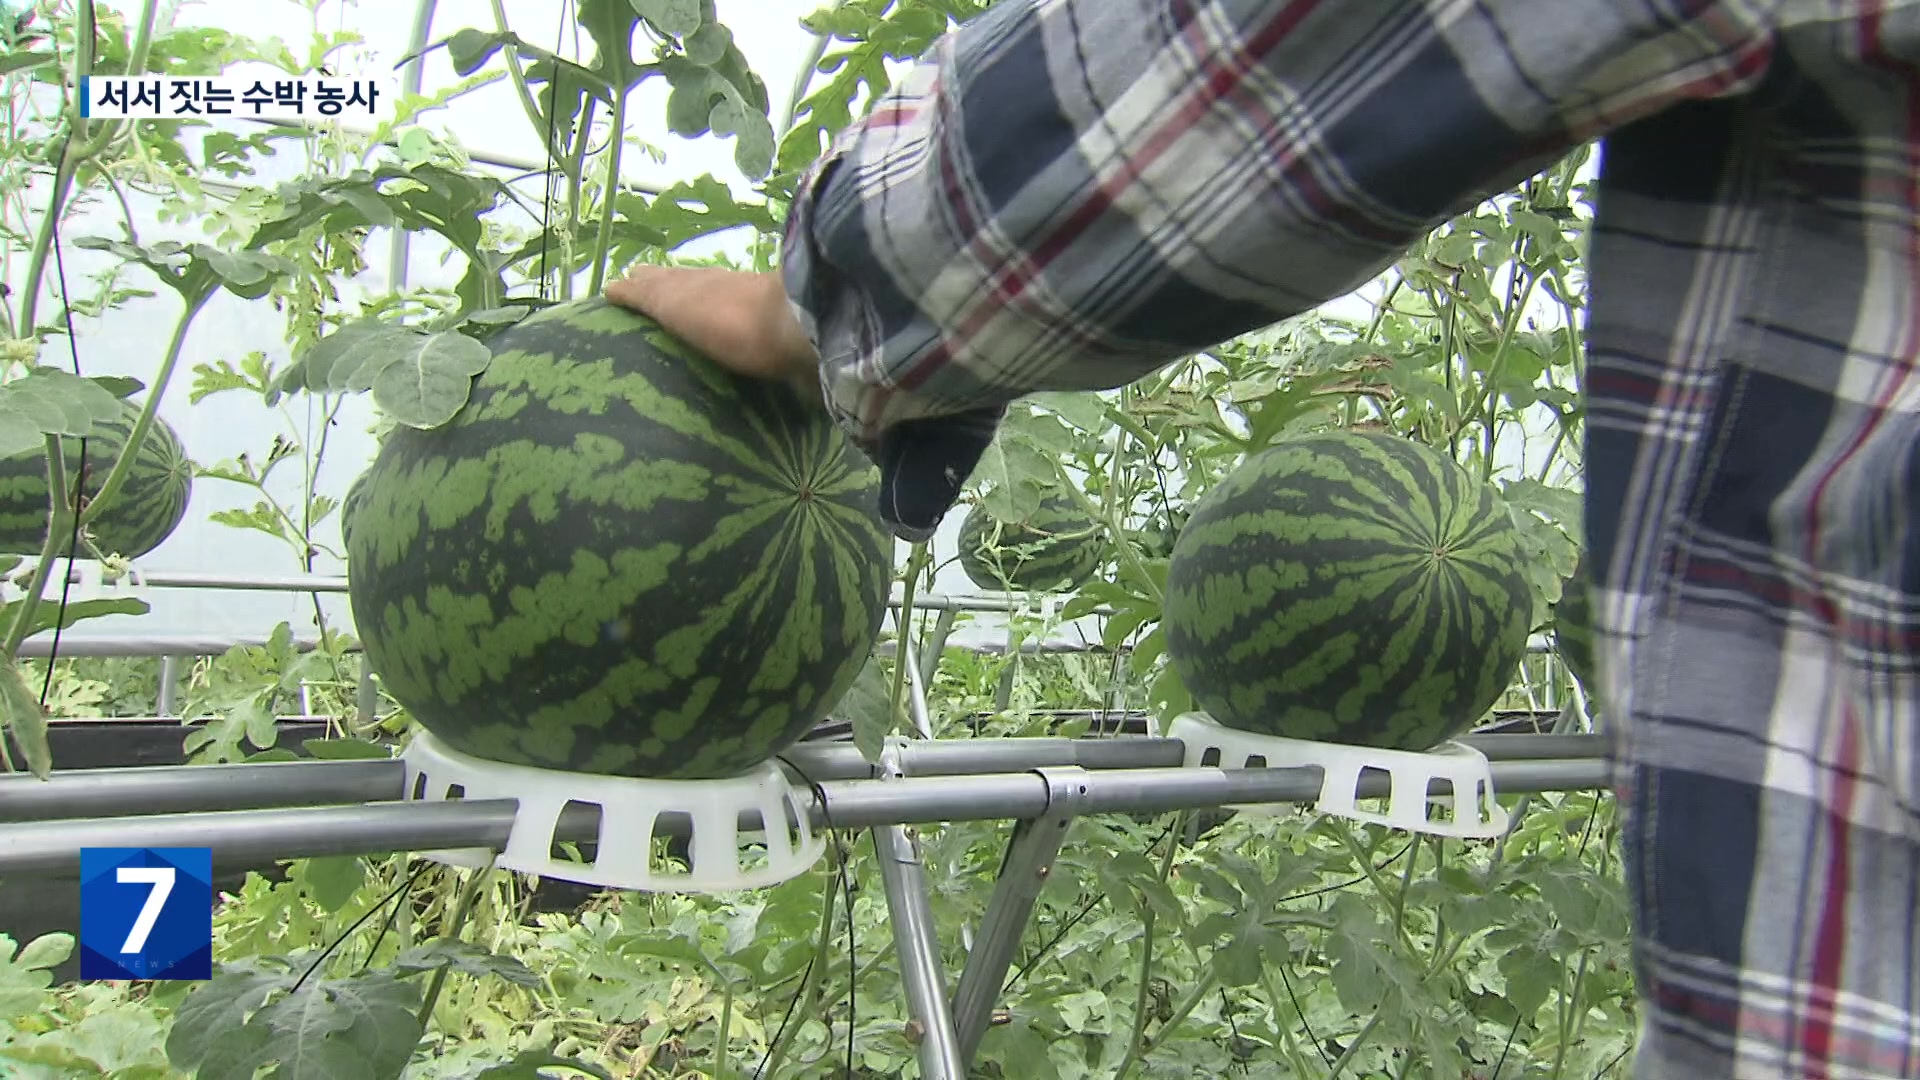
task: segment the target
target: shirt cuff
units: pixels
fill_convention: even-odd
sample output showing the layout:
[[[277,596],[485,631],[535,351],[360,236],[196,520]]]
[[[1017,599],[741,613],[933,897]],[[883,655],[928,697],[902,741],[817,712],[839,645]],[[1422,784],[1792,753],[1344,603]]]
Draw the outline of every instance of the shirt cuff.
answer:
[[[869,424],[862,417],[882,415],[874,396],[890,394],[888,388],[861,380],[860,363],[875,347],[877,321],[857,290],[847,289],[813,243],[811,228],[815,194],[830,182],[840,159],[837,147],[821,159],[803,180],[785,225],[781,271],[791,310],[820,360],[821,399],[832,418],[881,471],[878,513],[895,536],[910,543],[927,543],[957,501],[964,486],[996,432],[1005,407],[969,410],[956,414]],[[835,320],[830,328],[820,325],[820,312]]]

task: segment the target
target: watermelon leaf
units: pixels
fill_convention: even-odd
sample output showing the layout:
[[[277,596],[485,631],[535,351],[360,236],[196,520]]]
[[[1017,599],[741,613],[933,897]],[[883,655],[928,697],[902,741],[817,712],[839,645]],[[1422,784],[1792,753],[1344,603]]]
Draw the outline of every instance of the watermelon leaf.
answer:
[[[0,56],[0,76],[30,69],[52,63],[57,59],[51,53],[29,52],[19,52]]]
[[[576,1059],[559,1056],[550,1049],[522,1051],[511,1060],[467,1075],[463,1080],[555,1080],[554,1075],[542,1070],[548,1069],[565,1069],[604,1080],[613,1080],[612,1075],[598,1065]]]
[[[448,968],[478,978],[491,975],[509,983],[523,987],[539,987],[543,979],[515,957],[494,952],[476,943],[454,940],[439,939],[409,948],[392,962],[390,970],[399,974],[408,975]]]
[[[124,410],[122,397],[140,386],[134,379],[103,380],[78,376],[50,366],[35,366],[19,379],[0,385],[0,458],[44,448],[47,435],[85,438],[97,434],[97,425],[118,418]],[[122,389],[131,382],[132,389]]]
[[[672,37],[682,37],[693,33],[702,27],[700,6],[697,0],[628,0],[633,10],[664,35]]]
[[[1047,391],[1029,395],[1025,400],[1030,404],[1044,409],[1073,427],[1090,434],[1104,434],[1111,426],[1107,419],[1107,402],[1096,392],[1061,392]]]
[[[419,429],[430,429],[449,422],[467,402],[473,379],[485,370],[493,353],[486,344],[458,332],[445,331],[429,335],[411,335],[390,362],[382,365],[374,379],[372,390],[375,402],[399,423]]]
[[[50,775],[51,765],[46,711],[27,685],[16,661],[8,657],[0,660],[0,727],[11,733],[14,744],[25,758],[30,771],[36,778],[44,780]]]
[[[76,940],[70,933],[53,933],[40,936],[16,951],[16,941],[4,934],[0,934],[0,1013],[12,1017],[32,1016],[45,1005],[45,994],[52,984],[52,969],[62,963],[71,955]]]
[[[44,601],[35,607],[27,632],[28,637],[53,629],[57,622],[60,629],[65,630],[84,620],[115,615],[144,615],[151,609],[145,601],[130,597],[77,600],[67,603],[61,612],[61,605]],[[0,605],[0,612],[10,612],[16,604]]]
[[[382,744],[358,739],[343,738],[339,739],[311,739],[302,741],[303,748],[315,758],[326,760],[384,760],[392,757],[390,750]]]
[[[279,374],[267,388],[267,405],[276,405],[281,394],[294,389],[319,394],[358,393],[370,391],[379,372],[398,359],[417,332],[369,318],[355,321],[322,338]]]
[[[982,487],[981,502],[991,516],[1002,522],[1017,523],[1029,518],[1041,508],[1044,494],[1058,485],[1057,465],[1031,444],[998,433],[982,454],[970,480]]]
[[[463,28],[448,37],[445,41],[448,57],[458,75],[464,78],[479,70],[508,42],[515,40],[515,36],[509,32],[487,32],[472,28]],[[402,64],[412,56],[401,60]]]
[[[667,105],[668,130],[689,139],[710,132],[718,137],[735,136],[735,162],[748,179],[762,180],[772,169],[775,148],[773,127],[764,109],[756,109],[739,86],[712,67],[704,66],[685,57],[665,57],[660,67],[672,86]]]
[[[895,716],[891,706],[890,682],[878,658],[870,656],[867,663],[837,707],[834,712],[851,723],[854,743],[868,763],[877,763],[885,740],[896,729]]]
[[[720,62],[726,55],[728,48],[734,41],[731,30],[722,23],[705,23],[697,30],[685,36],[683,45],[687,58],[698,64],[710,66]]]
[[[417,989],[391,970],[373,970],[338,979],[306,979],[305,968],[280,957],[261,957],[240,965],[224,966],[213,980],[196,988],[179,1006],[165,1048],[172,1064],[205,1080],[250,1080],[261,1066],[274,1065],[279,1080],[317,1080],[350,1076],[374,1080],[398,1080],[424,1032],[414,1013],[419,996]]]

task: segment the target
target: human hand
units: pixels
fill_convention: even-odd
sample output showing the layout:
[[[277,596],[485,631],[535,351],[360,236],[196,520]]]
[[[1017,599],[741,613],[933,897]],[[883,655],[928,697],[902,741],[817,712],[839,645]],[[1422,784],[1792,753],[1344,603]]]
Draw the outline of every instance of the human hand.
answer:
[[[717,268],[640,265],[631,269],[625,278],[608,284],[604,290],[608,301],[654,319],[669,333],[722,366],[742,376],[786,382],[809,400],[818,400],[818,357],[793,315],[779,275]]]

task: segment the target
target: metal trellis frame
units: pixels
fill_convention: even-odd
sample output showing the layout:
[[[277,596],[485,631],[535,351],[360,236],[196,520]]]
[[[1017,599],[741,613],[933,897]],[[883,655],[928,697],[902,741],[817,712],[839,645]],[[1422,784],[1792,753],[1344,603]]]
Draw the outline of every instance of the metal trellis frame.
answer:
[[[1186,748],[1179,739],[1129,733],[1082,738],[933,738],[926,694],[958,612],[1024,610],[1018,598],[932,596],[915,598],[914,608],[940,612],[918,649],[906,632],[899,635],[916,738],[889,737],[876,763],[846,743],[810,742],[790,748],[780,758],[813,829],[869,829],[875,844],[921,1075],[928,1080],[964,1080],[986,1032],[1040,890],[1073,823],[1088,815],[1161,813],[1187,809],[1315,803],[1322,791],[1318,767],[1228,769],[1185,765]],[[216,874],[270,860],[415,851],[504,850],[518,811],[518,799],[409,800],[406,763],[397,759],[73,769],[41,781],[25,774],[0,777],[0,877],[77,878],[82,847],[208,847]],[[914,826],[950,821],[1012,821],[1014,825],[990,899],[978,926],[960,928],[966,961],[950,989]],[[1604,740],[1594,734],[1480,734],[1460,740],[1486,755],[1496,791],[1503,795],[1604,788],[1608,782]],[[149,587],[345,592],[345,577],[255,578],[149,573],[140,578]],[[592,843],[599,835],[598,811],[582,805],[561,814],[555,840]],[[1385,796],[1390,780],[1385,775],[1360,781],[1360,797]],[[685,828],[663,818],[654,835],[677,838]],[[902,601],[892,600],[898,627]]]

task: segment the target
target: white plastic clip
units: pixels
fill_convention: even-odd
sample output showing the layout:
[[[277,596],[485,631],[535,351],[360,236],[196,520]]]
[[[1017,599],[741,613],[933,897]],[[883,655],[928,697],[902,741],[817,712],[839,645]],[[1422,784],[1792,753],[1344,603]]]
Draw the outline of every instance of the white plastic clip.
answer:
[[[770,761],[740,777],[697,781],[657,780],[566,772],[492,762],[458,753],[423,731],[415,734],[402,756],[406,766],[407,800],[445,801],[456,786],[461,800],[518,800],[519,806],[498,866],[523,873],[632,891],[716,893],[770,887],[805,873],[824,854],[825,840],[812,831],[807,809],[778,763]],[[600,813],[592,863],[554,857],[552,851],[562,815],[570,805]],[[660,821],[677,816],[691,826],[685,873],[657,864],[652,847]],[[445,850],[419,853],[444,864],[473,868],[485,865],[489,851]]]
[[[1510,828],[1510,815],[1496,801],[1490,764],[1480,750],[1452,740],[1429,752],[1410,752],[1267,736],[1225,727],[1202,712],[1182,714],[1169,726],[1168,736],[1183,741],[1187,767],[1218,767],[1223,769],[1316,767],[1323,771],[1322,789],[1313,809],[1321,813],[1431,835],[1478,839],[1498,838]],[[1360,809],[1360,793],[1361,780],[1369,771],[1389,777],[1385,812]],[[1278,806],[1233,806],[1240,812],[1276,813]],[[1437,820],[1429,809],[1437,805],[1446,811]]]

